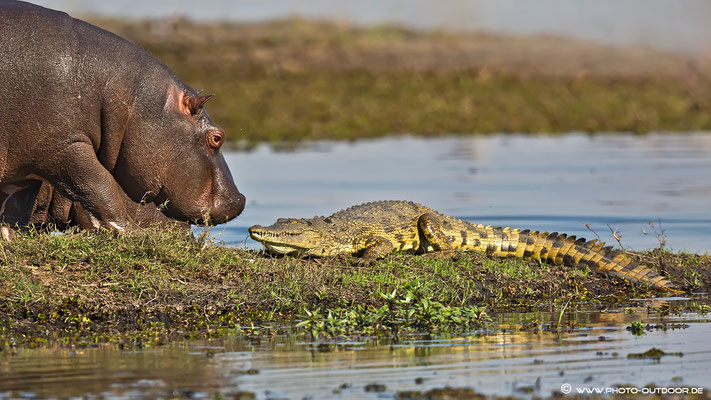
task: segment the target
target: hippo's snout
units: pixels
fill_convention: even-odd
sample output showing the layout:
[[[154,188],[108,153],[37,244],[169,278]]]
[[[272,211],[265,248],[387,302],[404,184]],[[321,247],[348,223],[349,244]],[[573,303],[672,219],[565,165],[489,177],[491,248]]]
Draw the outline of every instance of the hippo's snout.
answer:
[[[208,222],[210,225],[214,225],[224,223],[237,217],[244,209],[246,202],[246,198],[242,193],[238,192],[234,195],[230,196],[218,196],[214,198],[213,206],[210,211],[210,217]]]
[[[199,224],[207,224],[214,225],[224,223],[237,217],[244,209],[246,202],[245,196],[240,192],[235,184],[231,174],[223,156],[220,154],[214,161],[212,177],[213,181],[209,213],[209,219],[206,221],[200,221]]]

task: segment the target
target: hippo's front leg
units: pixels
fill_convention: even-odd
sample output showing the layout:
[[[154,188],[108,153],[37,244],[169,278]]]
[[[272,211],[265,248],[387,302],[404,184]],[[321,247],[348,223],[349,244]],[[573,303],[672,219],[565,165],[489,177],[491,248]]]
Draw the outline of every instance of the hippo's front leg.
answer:
[[[51,160],[43,164],[40,171],[41,175],[47,180],[55,183],[56,188],[70,199],[80,204],[87,213],[91,224],[95,228],[101,227],[123,231],[134,224],[125,208],[122,196],[125,196],[122,189],[108,170],[98,161],[91,143],[85,140],[73,143]]]

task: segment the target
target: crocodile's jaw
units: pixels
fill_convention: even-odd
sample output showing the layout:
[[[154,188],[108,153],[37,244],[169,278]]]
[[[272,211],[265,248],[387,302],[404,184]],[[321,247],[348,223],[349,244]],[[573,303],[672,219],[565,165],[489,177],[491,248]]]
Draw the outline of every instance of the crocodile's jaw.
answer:
[[[272,253],[285,255],[290,254],[307,254],[312,250],[317,247],[320,241],[321,235],[312,230],[296,231],[288,231],[272,230],[270,226],[266,228],[256,225],[249,228],[249,233],[252,239],[260,242]]]
[[[303,253],[304,249],[276,244],[269,243],[265,242],[262,242],[269,252],[276,254],[284,255],[293,254]]]

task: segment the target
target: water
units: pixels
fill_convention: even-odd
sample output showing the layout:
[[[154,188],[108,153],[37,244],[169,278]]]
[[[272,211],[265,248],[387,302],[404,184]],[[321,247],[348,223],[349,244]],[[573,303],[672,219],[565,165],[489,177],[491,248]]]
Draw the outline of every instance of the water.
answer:
[[[522,322],[537,321],[545,325],[557,320],[557,313],[497,314],[498,323],[489,333],[474,333],[461,337],[415,338],[396,343],[368,339],[338,343],[324,349],[298,336],[280,336],[254,341],[239,337],[175,343],[144,351],[122,351],[111,345],[82,349],[52,347],[32,350],[18,350],[16,354],[0,353],[0,397],[59,397],[148,398],[189,395],[195,398],[204,398],[214,393],[233,394],[243,391],[253,392],[258,398],[312,398],[365,399],[392,398],[397,391],[451,387],[471,387],[482,393],[519,396],[548,395],[567,383],[573,388],[607,388],[617,384],[627,384],[639,388],[651,383],[664,387],[705,387],[711,372],[711,348],[707,345],[711,330],[711,318],[693,313],[664,317],[648,313],[643,305],[632,312],[568,312],[562,322],[576,321],[578,328],[569,333],[519,331]],[[635,337],[624,329],[629,321],[686,324],[674,330],[653,330],[640,337]],[[682,352],[683,356],[665,356],[658,360],[626,358],[631,353],[642,353],[654,347],[670,353]],[[385,393],[365,392],[365,386],[374,383],[385,385]]]
[[[309,217],[329,214],[349,206],[375,200],[402,199],[419,202],[452,216],[478,223],[562,232],[590,238],[598,237],[614,244],[613,231],[620,235],[622,244],[628,249],[641,250],[658,247],[660,243],[656,233],[664,232],[667,248],[705,253],[711,248],[711,214],[708,200],[711,195],[711,134],[686,134],[614,135],[571,134],[562,136],[495,135],[491,136],[456,136],[437,138],[394,137],[354,142],[316,142],[287,151],[264,145],[250,152],[227,153],[226,158],[240,189],[248,198],[247,208],[239,218],[212,230],[226,244],[259,248],[259,244],[248,239],[247,228],[254,224],[270,224],[280,217]]]

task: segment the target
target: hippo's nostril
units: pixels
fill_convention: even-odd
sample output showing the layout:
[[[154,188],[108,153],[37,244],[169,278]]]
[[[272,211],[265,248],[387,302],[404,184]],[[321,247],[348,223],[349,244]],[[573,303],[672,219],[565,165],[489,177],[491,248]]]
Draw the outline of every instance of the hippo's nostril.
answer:
[[[246,203],[246,197],[237,191],[237,194],[233,196],[216,196],[213,202],[213,206],[210,211],[210,216],[213,223],[217,224],[226,222],[240,215],[244,208]]]

